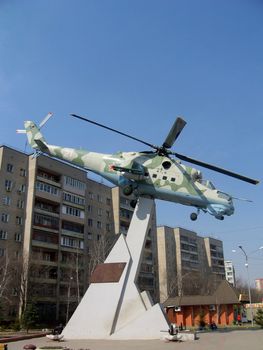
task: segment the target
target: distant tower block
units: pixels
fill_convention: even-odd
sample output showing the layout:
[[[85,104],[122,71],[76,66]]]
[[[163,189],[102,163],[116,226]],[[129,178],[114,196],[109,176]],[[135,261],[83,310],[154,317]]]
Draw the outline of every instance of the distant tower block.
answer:
[[[92,277],[91,283],[81,302],[75,311],[65,328],[62,335],[67,339],[159,339],[161,335],[160,331],[165,330],[169,328],[166,318],[160,305],[158,304],[153,305],[152,301],[147,292],[140,292],[135,282],[137,278],[139,271],[150,219],[154,203],[152,199],[140,197],[133,216],[126,239],[122,234],[110,253],[104,264],[98,265]]]

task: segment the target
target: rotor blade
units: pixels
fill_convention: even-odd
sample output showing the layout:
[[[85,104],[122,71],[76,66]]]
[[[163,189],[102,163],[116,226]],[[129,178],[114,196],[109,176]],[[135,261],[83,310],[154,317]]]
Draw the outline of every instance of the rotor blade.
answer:
[[[158,149],[158,147],[154,145],[137,138],[127,134],[119,131],[117,130],[104,125],[88,119],[77,115],[75,114],[71,114],[71,116],[72,116],[79,119],[86,121],[90,123],[106,129],[111,131],[129,138],[146,145],[152,148],[157,149]]]
[[[188,157],[174,152],[170,152],[173,154],[178,158],[184,161],[198,165],[223,174],[233,177],[238,179],[255,185],[259,183],[259,181],[233,172],[216,166],[191,158]]]
[[[41,121],[39,125],[39,129],[41,129],[50,118],[52,117],[53,113],[49,112],[45,118]]]
[[[233,199],[243,201],[249,202],[253,202],[254,201],[244,198],[235,197],[231,196]]]
[[[178,117],[175,121],[170,131],[163,144],[163,147],[166,148],[171,148],[176,140],[179,136],[181,132],[186,124],[186,120],[185,122],[181,117]]]
[[[21,134],[25,134],[26,132],[26,130],[22,129],[24,130],[18,129],[17,128],[16,133]]]

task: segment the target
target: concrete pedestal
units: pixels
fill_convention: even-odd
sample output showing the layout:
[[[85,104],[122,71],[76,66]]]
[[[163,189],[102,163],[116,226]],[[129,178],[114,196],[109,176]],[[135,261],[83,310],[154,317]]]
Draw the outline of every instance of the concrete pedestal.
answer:
[[[103,265],[98,266],[93,275],[93,280],[74,313],[63,331],[64,338],[69,339],[160,339],[160,330],[165,330],[169,328],[166,318],[159,304],[153,305],[152,301],[147,292],[140,292],[135,282],[138,275],[151,215],[154,203],[152,199],[144,198],[140,197],[134,212],[126,239],[123,235],[121,235]]]

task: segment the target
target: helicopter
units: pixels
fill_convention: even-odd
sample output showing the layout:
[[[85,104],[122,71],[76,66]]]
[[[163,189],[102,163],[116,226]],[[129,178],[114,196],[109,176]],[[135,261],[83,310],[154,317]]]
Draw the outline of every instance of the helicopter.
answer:
[[[119,152],[111,154],[99,153],[47,144],[40,130],[53,114],[49,113],[38,126],[32,121],[24,121],[24,129],[16,132],[27,134],[28,142],[35,151],[35,157],[42,153],[69,162],[86,170],[94,172],[122,189],[123,194],[131,198],[130,205],[134,208],[140,195],[156,199],[173,202],[188,206],[195,207],[197,211],[190,213],[190,219],[195,221],[201,211],[210,214],[219,220],[223,220],[225,216],[229,216],[234,213],[233,196],[217,189],[210,180],[204,180],[200,170],[184,165],[181,161],[197,165],[255,185],[259,183],[259,181],[178,153],[170,150],[186,125],[186,121],[181,117],[177,117],[162,145],[158,146],[89,119],[72,113],[71,116],[129,138],[147,146],[153,150],[137,152]]]

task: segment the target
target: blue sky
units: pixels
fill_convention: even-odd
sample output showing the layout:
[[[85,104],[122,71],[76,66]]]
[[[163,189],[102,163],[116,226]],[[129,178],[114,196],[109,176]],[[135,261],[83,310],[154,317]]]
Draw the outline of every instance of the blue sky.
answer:
[[[162,143],[177,115],[182,115],[188,123],[174,146],[175,151],[258,179],[262,179],[263,79],[263,2],[259,0],[198,0],[175,0],[171,1],[137,0],[71,0],[0,0],[0,112],[1,118],[0,143],[24,150],[25,140],[23,135],[16,135],[15,129],[23,127],[23,121],[30,119],[39,121],[50,111],[54,112],[54,117],[43,129],[49,143],[103,152],[145,150],[144,146],[130,140],[69,117],[72,112],[85,116],[155,144]],[[263,243],[262,200],[262,184],[255,186],[203,169],[203,176],[213,181],[216,187],[237,197],[250,198],[254,203],[236,201],[236,214],[221,222],[208,215],[200,215],[196,222],[189,221],[190,208],[170,203],[157,202],[157,216],[159,225],[180,226],[193,230],[204,236],[209,235],[223,240],[226,258],[234,261],[238,275],[246,278],[243,252],[231,253],[240,243],[247,252],[257,251],[251,255],[250,266],[251,279],[263,276],[263,250],[256,251]]]

